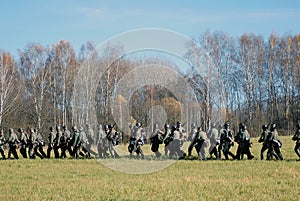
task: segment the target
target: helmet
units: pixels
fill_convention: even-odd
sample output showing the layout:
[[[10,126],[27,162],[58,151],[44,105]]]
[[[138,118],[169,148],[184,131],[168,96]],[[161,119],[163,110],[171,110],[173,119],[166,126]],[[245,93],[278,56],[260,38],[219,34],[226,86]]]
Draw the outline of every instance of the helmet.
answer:
[[[296,126],[297,129],[300,129],[300,123],[297,123]]]
[[[139,127],[142,125],[140,123],[136,123],[136,126]]]
[[[170,128],[169,127],[169,124],[165,124],[164,127],[166,129]]]
[[[52,131],[53,131],[53,127],[50,127],[49,130]]]
[[[229,123],[225,123],[224,126],[224,128],[228,128],[229,127]]]
[[[77,127],[75,126],[73,126],[72,129],[73,131],[77,131]]]
[[[266,125],[262,125],[262,129],[267,129],[269,127]]]
[[[239,126],[240,130],[241,129],[245,126],[243,123],[240,123]]]
[[[196,124],[194,123],[190,125],[192,126],[190,127],[195,128],[196,126]]]
[[[23,132],[23,128],[19,128],[18,131],[19,132]]]
[[[276,127],[276,124],[274,123],[272,124],[271,124],[270,128],[273,129],[277,128]]]
[[[176,125],[173,125],[172,127],[172,131],[176,130]]]

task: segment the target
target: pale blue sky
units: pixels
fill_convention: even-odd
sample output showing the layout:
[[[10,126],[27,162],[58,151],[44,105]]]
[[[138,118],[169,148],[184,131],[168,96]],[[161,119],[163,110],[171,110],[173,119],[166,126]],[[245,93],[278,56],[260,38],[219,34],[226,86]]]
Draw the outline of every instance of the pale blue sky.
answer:
[[[4,49],[16,55],[18,49],[23,49],[28,42],[39,42],[45,45],[50,45],[64,39],[70,41],[78,53],[80,46],[88,41],[93,41],[96,45],[117,34],[134,29],[147,28],[158,28],[169,29],[186,35],[193,38],[207,30],[213,31],[220,30],[233,36],[239,36],[246,32],[252,32],[263,35],[266,39],[272,33],[283,35],[286,33],[300,34],[300,0],[253,0],[249,1],[235,0],[209,0],[192,0],[188,1],[178,0],[168,1],[160,0],[93,0],[89,1],[69,0],[53,0],[49,1],[35,0],[22,1],[10,0],[1,2],[0,9],[1,28],[0,49]]]

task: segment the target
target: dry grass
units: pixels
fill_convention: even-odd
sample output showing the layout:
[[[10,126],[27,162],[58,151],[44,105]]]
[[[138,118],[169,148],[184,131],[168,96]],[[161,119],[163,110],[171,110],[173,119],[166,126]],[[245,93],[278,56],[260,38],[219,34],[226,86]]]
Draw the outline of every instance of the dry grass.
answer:
[[[157,172],[145,174],[126,174],[107,168],[104,163],[97,160],[74,160],[70,159],[58,160],[53,159],[49,160],[29,160],[24,159],[18,160],[0,161],[0,180],[1,184],[0,193],[0,200],[275,200],[299,200],[300,161],[296,161],[296,156],[293,150],[294,144],[289,137],[282,138],[284,145],[282,150],[285,161],[262,161],[258,160],[248,161],[207,161],[189,160],[177,161]],[[143,163],[143,167],[152,166],[148,164],[157,162],[149,159],[145,161],[122,159],[119,163],[124,165],[124,168],[133,168],[129,163],[136,162],[140,165]],[[257,158],[259,155],[260,145],[255,143],[252,151]],[[150,148],[144,146],[145,151]]]

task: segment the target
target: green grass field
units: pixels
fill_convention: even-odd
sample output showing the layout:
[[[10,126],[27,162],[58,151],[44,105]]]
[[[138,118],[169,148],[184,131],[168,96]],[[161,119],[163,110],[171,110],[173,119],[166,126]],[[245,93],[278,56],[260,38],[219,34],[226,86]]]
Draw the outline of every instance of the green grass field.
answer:
[[[261,145],[253,138],[254,145],[251,151],[256,156],[255,160],[232,161],[218,160],[207,161],[187,160],[175,161],[158,171],[145,174],[128,174],[108,168],[104,164],[108,163],[121,166],[125,168],[133,168],[133,163],[140,167],[147,169],[156,164],[160,164],[165,161],[117,159],[117,161],[110,159],[100,161],[95,159],[87,160],[61,159],[42,160],[38,159],[34,160],[25,159],[0,161],[0,200],[300,200],[300,187],[300,162],[293,150],[294,144],[290,137],[281,137],[283,144],[282,151],[285,161],[262,161],[258,159]],[[148,155],[152,154],[148,145],[142,147]],[[231,150],[235,152],[236,146]],[[121,148],[125,150],[127,146]]]

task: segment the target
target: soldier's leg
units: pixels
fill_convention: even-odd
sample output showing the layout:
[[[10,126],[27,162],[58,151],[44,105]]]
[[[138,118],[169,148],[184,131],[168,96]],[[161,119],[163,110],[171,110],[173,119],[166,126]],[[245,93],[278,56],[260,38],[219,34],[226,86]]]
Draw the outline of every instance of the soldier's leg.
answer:
[[[275,152],[278,157],[278,159],[283,160],[283,157],[281,153],[280,148],[281,147],[277,146],[275,148]]]
[[[47,156],[45,152],[44,151],[43,146],[39,146],[39,148],[38,149],[43,158],[46,158]]]
[[[263,144],[260,154],[261,161],[262,160],[264,159],[264,153],[268,148],[266,144]]]
[[[72,158],[74,155],[74,154],[72,150],[71,144],[69,142],[67,145],[67,149],[69,153],[69,154]]]
[[[56,144],[53,148],[54,152],[54,154],[55,158],[59,158],[59,150],[58,152],[59,148]]]
[[[61,148],[61,153],[60,158],[66,158],[66,145],[62,145]]]
[[[296,143],[294,150],[297,155],[299,158],[300,160],[300,143]]]
[[[221,159],[222,149],[223,145],[221,142],[218,147],[218,158]]]
[[[34,151],[35,155],[36,155],[42,159],[43,159],[43,157],[38,151],[38,146],[35,146]]]
[[[83,145],[82,149],[85,153],[86,158],[90,158],[91,157],[90,154],[89,150],[84,146]]]
[[[240,158],[244,156],[243,155],[242,152],[241,154],[242,148],[241,142],[238,146],[236,154],[236,159],[238,160],[242,159]]]
[[[29,157],[32,159],[36,158],[35,157],[34,149],[34,145],[31,145],[29,148]]]
[[[188,148],[188,157],[190,157],[193,149],[195,145],[195,142],[191,142]],[[197,151],[197,153],[198,153],[198,152]]]
[[[15,145],[12,149],[12,153],[15,159],[19,159],[16,149]]]
[[[0,152],[3,160],[4,159],[5,161],[6,158],[3,148],[0,147]]]
[[[23,150],[23,146],[21,146],[19,151],[23,158],[24,158],[23,152],[24,154]]]
[[[52,147],[49,145],[47,149],[47,158],[50,158],[51,156]]]

